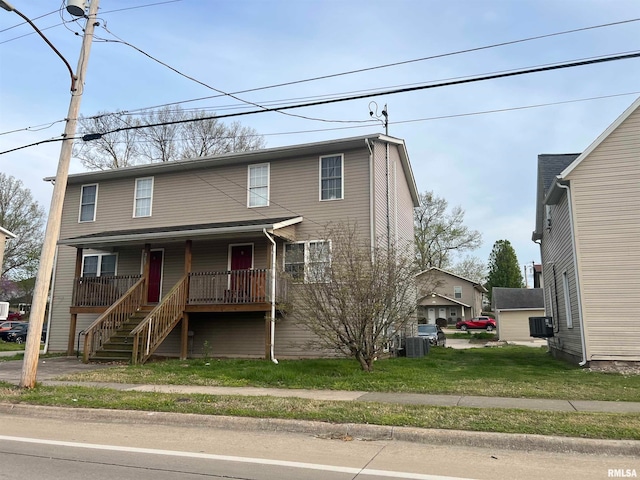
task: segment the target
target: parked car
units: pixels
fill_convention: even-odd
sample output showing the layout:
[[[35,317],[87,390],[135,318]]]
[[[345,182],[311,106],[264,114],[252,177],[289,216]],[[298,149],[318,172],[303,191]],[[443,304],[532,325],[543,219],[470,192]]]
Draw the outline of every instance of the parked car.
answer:
[[[20,344],[24,343],[26,340],[28,332],[29,323],[21,322],[13,328],[5,331],[0,331],[0,339],[9,342],[14,342]],[[43,326],[41,337],[41,342],[44,342],[46,338],[47,328],[46,322]]]
[[[435,346],[439,346],[446,347],[446,337],[440,326],[433,324],[418,324],[418,336],[423,337],[428,337],[430,345]]]
[[[6,330],[0,331],[0,339],[1,339],[7,342],[14,342],[17,338],[21,338],[23,333],[26,340],[26,337],[28,326],[27,322],[13,322],[16,324],[10,328]],[[19,341],[16,343],[23,343],[23,341]]]
[[[9,330],[13,328],[17,325],[25,322],[10,320],[12,321],[5,321],[0,323],[0,332]]]
[[[480,316],[465,320],[461,320],[456,323],[456,328],[466,332],[469,329],[485,329],[489,332],[494,330],[496,327],[496,323],[494,319],[490,317],[486,316]]]
[[[21,321],[22,319],[22,315],[20,312],[16,311],[10,311],[7,317],[7,321]]]

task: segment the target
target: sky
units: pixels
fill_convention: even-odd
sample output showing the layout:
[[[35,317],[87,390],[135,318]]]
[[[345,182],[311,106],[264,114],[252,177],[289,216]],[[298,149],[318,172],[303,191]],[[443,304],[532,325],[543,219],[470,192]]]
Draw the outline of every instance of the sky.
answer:
[[[182,76],[128,46],[102,40],[124,40],[183,73],[226,93],[327,76],[331,77],[240,94],[243,100],[269,106],[283,102],[298,103],[437,83],[452,79],[640,51],[640,3],[636,0],[310,0],[100,0],[99,24],[90,54],[80,113],[88,117],[100,111],[127,111],[218,95],[215,91]],[[535,221],[536,170],[538,153],[582,153],[640,94],[640,58],[373,97],[287,111],[318,120],[303,119],[274,112],[234,118],[266,136],[267,148],[385,132],[380,121],[371,121],[369,109],[379,112],[387,105],[390,135],[405,140],[419,192],[432,191],[465,211],[465,225],[482,233],[483,246],[472,254],[486,262],[496,240],[510,240],[522,265],[540,262],[539,247],[530,240]],[[70,99],[68,70],[48,45],[16,14],[0,10],[0,152],[62,135]],[[38,203],[48,210],[53,187],[42,178],[55,175],[61,144],[56,141],[0,155],[0,171],[22,181]],[[64,3],[47,0],[10,0],[13,6],[33,21],[76,71],[84,21],[75,21],[62,7]],[[180,104],[185,108],[197,108],[218,114],[254,110],[227,96]],[[578,29],[582,31],[488,48],[478,48]],[[78,160],[71,159],[71,173],[84,171]],[[599,28],[588,28],[616,22],[626,22]],[[362,72],[334,76],[356,70]]]

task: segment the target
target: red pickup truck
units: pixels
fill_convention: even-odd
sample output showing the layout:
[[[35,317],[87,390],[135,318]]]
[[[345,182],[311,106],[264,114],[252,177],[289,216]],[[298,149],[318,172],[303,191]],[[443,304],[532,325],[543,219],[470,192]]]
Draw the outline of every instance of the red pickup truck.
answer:
[[[485,329],[489,332],[494,330],[496,327],[496,323],[494,319],[490,317],[486,316],[479,316],[467,320],[463,320],[456,323],[456,328],[465,331],[469,329]]]

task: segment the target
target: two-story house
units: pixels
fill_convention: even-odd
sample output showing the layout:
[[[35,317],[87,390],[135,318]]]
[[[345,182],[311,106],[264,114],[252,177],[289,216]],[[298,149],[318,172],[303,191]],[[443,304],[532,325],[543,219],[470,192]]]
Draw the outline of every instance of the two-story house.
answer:
[[[434,324],[437,319],[446,319],[448,325],[454,324],[460,320],[466,320],[481,315],[483,296],[487,291],[485,287],[479,283],[439,268],[433,267],[418,274],[416,278],[418,293],[418,322]]]
[[[539,242],[541,251],[545,313],[553,319],[553,337],[548,340],[552,354],[585,366],[597,367],[602,362],[640,362],[640,331],[636,328],[640,309],[640,192],[640,97],[581,154],[553,155],[539,155],[536,220],[533,241]]]
[[[68,180],[55,268],[50,316],[49,350],[73,352],[78,344],[86,359],[110,358],[143,362],[152,355],[183,358],[202,355],[263,358],[320,356],[322,352],[307,349],[308,332],[290,318],[279,315],[280,305],[287,300],[287,280],[307,281],[310,253],[330,244],[331,240],[320,236],[329,222],[356,223],[370,244],[383,236],[398,244],[413,244],[413,208],[417,205],[418,195],[404,141],[383,135],[372,135],[336,140],[70,175]]]

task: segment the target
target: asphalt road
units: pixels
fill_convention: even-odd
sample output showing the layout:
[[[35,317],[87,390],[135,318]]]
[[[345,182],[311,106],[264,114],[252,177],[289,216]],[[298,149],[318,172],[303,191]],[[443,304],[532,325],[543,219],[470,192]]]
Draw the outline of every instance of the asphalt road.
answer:
[[[110,419],[102,415],[100,421],[74,421],[71,409],[68,418],[47,419],[9,413],[0,415],[0,480],[66,479],[99,480],[130,479],[143,480],[224,478],[229,479],[277,480],[298,479],[321,480],[409,478],[423,480],[480,479],[581,479],[590,480],[609,478],[609,470],[634,470],[640,474],[640,459],[607,455],[566,454],[422,444],[385,440],[260,431],[233,431],[199,425],[196,416],[190,416],[182,425],[136,423],[130,416],[124,421],[115,411]],[[148,416],[154,413],[140,412],[140,416]]]

